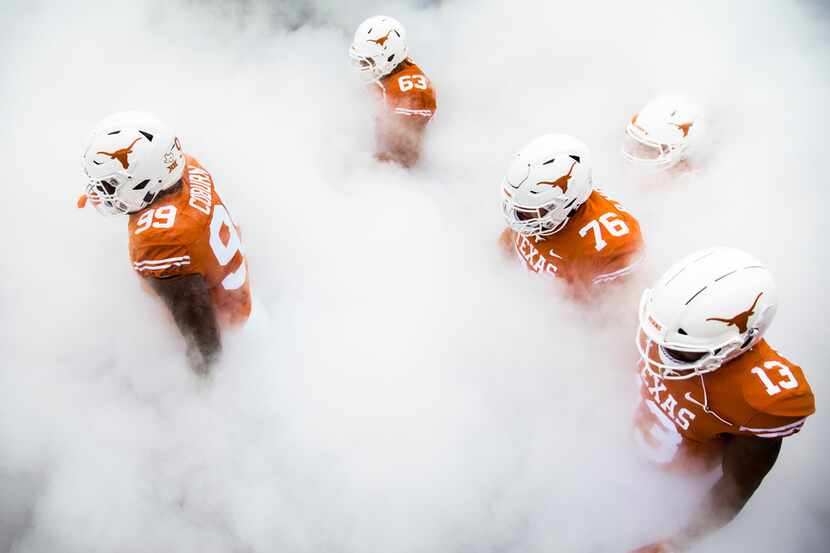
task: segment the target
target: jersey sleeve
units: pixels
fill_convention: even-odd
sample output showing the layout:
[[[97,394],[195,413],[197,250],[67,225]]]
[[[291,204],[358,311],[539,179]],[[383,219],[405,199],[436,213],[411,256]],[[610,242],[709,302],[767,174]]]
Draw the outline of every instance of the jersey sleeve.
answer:
[[[435,113],[436,105],[434,94],[431,88],[427,90],[410,91],[403,93],[399,96],[394,109],[395,114],[404,117],[414,118],[417,120],[430,120]]]
[[[173,205],[166,205],[154,210],[157,215],[153,218],[153,211],[149,211],[130,223],[130,255],[133,268],[141,277],[167,278],[200,272],[197,268],[198,263],[192,247],[199,234],[199,224]]]
[[[637,222],[629,216],[626,221],[629,233],[624,239],[616,243],[613,248],[602,260],[592,280],[593,285],[608,283],[628,276],[634,272],[641,263],[645,256],[644,242]]]
[[[626,277],[634,272],[643,259],[644,255],[641,249],[634,249],[634,250],[623,252],[606,259],[597,273],[593,278],[591,284],[594,285],[609,283]]]
[[[787,436],[798,432],[802,427],[806,418],[815,412],[815,397],[801,369],[781,358],[760,363],[751,369],[742,389],[745,400],[752,409],[753,413],[739,428],[739,433],[753,435],[764,438],[774,438]]]
[[[758,413],[739,427],[739,434],[752,435],[762,438],[773,438],[790,436],[800,431],[804,424],[808,415],[800,416],[781,416],[764,413]]]
[[[509,228],[505,228],[499,236],[498,243],[499,249],[504,257],[509,259],[514,257],[514,250],[516,238],[516,232]]]
[[[427,122],[433,117],[436,109],[436,98],[435,91],[430,80],[418,68],[412,68],[397,75],[393,75],[389,86],[388,95],[392,111],[396,115],[416,121]]]
[[[133,268],[141,277],[169,278],[194,273],[193,265],[188,246],[181,244],[170,243],[141,246],[135,249],[132,255]]]

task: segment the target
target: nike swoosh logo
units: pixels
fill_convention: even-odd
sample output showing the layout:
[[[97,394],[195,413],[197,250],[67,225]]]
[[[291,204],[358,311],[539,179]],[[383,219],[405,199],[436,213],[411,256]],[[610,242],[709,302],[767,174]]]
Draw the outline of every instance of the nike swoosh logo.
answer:
[[[689,401],[691,401],[697,403],[697,400],[694,399],[690,392],[686,392],[685,396],[683,397]]]

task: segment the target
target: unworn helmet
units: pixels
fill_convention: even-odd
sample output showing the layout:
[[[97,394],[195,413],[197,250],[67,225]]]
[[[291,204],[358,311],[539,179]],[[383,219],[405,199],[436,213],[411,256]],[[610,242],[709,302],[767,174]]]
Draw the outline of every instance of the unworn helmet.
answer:
[[[358,69],[362,77],[368,82],[374,82],[391,73],[393,69],[407,58],[408,52],[406,41],[406,33],[402,25],[396,20],[390,17],[382,16],[374,16],[364,21],[356,30],[349,54],[354,64]]]
[[[102,212],[108,214],[120,214],[137,212],[153,202],[158,193],[176,184],[182,178],[185,162],[179,141],[172,131],[151,114],[140,112],[123,112],[109,116],[99,123],[92,132],[83,155],[84,170],[89,180],[86,189],[86,197]]]
[[[690,149],[701,139],[703,118],[699,107],[679,96],[664,96],[651,101],[637,113],[632,116],[626,127],[626,136],[622,151],[623,156],[632,163],[657,170],[668,169],[688,157]]]
[[[548,134],[535,140],[520,150],[511,163],[501,185],[503,199],[502,212],[510,228],[525,236],[546,236],[557,232],[563,228],[573,213],[587,200],[593,189],[591,175],[592,160],[587,146],[579,140],[565,134]]]
[[[689,255],[671,267],[657,282],[652,289],[645,290],[641,299],[639,315],[639,328],[643,335],[638,335],[637,343],[643,360],[662,377],[668,379],[684,379],[716,370],[724,363],[742,354],[760,340],[774,318],[777,304],[777,293],[772,274],[759,260],[744,252],[735,248],[716,247]]]

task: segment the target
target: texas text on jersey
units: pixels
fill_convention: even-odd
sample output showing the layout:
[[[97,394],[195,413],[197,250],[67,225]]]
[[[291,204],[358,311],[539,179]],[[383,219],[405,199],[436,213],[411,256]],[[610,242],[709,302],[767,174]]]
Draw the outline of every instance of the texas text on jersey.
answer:
[[[419,156],[424,133],[436,110],[436,94],[431,82],[419,67],[407,58],[388,75],[376,82],[382,103],[376,122],[376,138],[379,158],[397,160],[406,166],[413,164]]]
[[[594,285],[610,282],[629,274],[642,258],[644,245],[638,221],[616,202],[606,197],[598,190],[593,190],[587,200],[558,232],[547,236],[526,236],[506,228],[501,237],[502,245],[515,253],[522,265],[533,271],[564,279],[570,285],[575,285],[581,289],[587,289]]]
[[[171,189],[146,208],[131,214],[129,220],[130,254],[134,269],[143,277],[166,278],[191,274],[201,274],[207,282],[219,323],[225,325],[238,325],[247,321],[251,308],[251,299],[246,261],[242,252],[239,232],[217,192],[210,174],[193,157],[185,156],[185,168],[180,185]]]
[[[660,378],[658,371],[641,359],[639,366],[641,401],[636,414],[635,440],[650,460],[664,466],[668,470],[689,473],[705,472],[720,464],[725,435],[746,435],[767,438],[784,437],[799,432],[808,416],[815,411],[814,396],[801,368],[781,356],[761,339],[753,347],[715,371],[680,380]],[[665,362],[658,347],[651,347],[647,354],[654,363]],[[640,341],[643,348],[649,347],[641,332]]]

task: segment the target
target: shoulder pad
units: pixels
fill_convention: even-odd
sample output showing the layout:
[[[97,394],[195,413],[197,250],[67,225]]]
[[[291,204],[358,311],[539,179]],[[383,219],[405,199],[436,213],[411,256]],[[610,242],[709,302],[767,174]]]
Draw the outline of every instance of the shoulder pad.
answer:
[[[746,402],[758,413],[788,417],[805,417],[815,412],[815,402],[813,392],[801,368],[778,354],[763,341],[731,362],[739,363],[742,376],[742,394]]]

